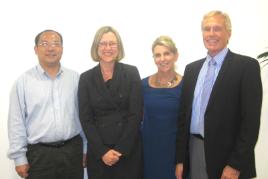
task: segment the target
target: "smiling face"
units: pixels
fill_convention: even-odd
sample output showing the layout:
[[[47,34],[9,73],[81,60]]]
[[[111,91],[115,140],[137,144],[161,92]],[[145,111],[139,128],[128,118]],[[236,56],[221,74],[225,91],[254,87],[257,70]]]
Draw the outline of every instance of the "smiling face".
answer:
[[[216,16],[211,16],[204,19],[202,25],[202,29],[203,41],[205,46],[208,50],[208,54],[212,56],[212,57],[219,53],[222,49],[226,47],[230,38],[231,34],[231,30],[227,30],[226,24],[225,21],[224,16],[220,15],[214,15]]]
[[[114,62],[118,55],[118,42],[116,37],[114,33],[110,32],[106,32],[108,33],[104,33],[98,45],[98,55],[101,61],[109,63],[110,62]]]
[[[168,47],[161,45],[156,45],[154,49],[153,50],[153,54],[155,63],[157,66],[159,72],[169,72],[174,70],[174,66],[176,61],[177,61],[178,55],[177,53],[173,53]]]
[[[53,67],[58,66],[62,55],[63,49],[60,36],[55,32],[51,31],[47,31],[40,35],[40,37],[37,44],[34,48],[35,52],[38,57],[40,65],[45,68],[49,67]]]

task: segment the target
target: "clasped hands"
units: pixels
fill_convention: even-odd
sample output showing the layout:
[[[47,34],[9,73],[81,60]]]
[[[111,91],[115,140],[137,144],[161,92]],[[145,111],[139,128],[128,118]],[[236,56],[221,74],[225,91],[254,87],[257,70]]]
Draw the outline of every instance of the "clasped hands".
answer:
[[[102,157],[102,160],[106,165],[111,166],[117,163],[122,155],[121,153],[115,150],[111,149],[109,151],[105,153]]]

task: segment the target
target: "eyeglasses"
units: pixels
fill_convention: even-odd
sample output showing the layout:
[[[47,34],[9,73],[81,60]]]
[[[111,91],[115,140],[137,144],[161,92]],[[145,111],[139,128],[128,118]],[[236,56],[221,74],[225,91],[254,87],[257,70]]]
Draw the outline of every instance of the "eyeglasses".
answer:
[[[103,48],[104,47],[110,46],[108,47],[112,48],[117,48],[118,44],[118,43],[111,41],[107,42],[109,41],[101,41],[103,42],[99,42],[99,46]]]
[[[39,42],[38,46],[45,47],[46,48],[50,46],[51,47],[61,47],[62,46],[61,42],[52,42],[50,43],[45,41],[40,43]]]
[[[223,31],[223,27],[221,26],[206,26],[202,28],[202,31],[205,32],[211,32],[209,31],[218,32],[222,32]]]

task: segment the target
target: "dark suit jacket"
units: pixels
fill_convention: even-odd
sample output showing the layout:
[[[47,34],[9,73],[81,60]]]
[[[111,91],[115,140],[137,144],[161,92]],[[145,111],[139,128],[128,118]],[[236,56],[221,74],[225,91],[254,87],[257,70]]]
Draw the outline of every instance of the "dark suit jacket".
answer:
[[[99,65],[81,74],[80,78],[78,92],[80,122],[88,140],[88,149],[89,165],[94,167],[102,164],[101,158],[108,150],[112,148],[119,152],[123,155],[120,160],[125,161],[124,165],[128,167],[131,171],[135,171],[142,167],[142,153],[140,130],[140,125],[142,118],[142,114],[143,102],[140,77],[136,67],[116,62],[112,79],[109,83],[109,88],[104,82]],[[125,172],[129,172],[129,175],[135,176],[139,174],[132,174],[127,168]],[[135,169],[131,169],[128,165],[132,165]],[[95,171],[89,171],[94,174]],[[103,171],[99,170],[100,174]],[[118,133],[115,136],[114,133]],[[119,166],[117,163],[115,166]]]
[[[204,129],[205,137],[204,141],[205,149],[205,156],[207,167],[207,171],[209,178],[214,179],[220,178],[224,167],[228,165],[240,171],[240,178],[250,178],[256,176],[254,152],[254,148],[258,137],[262,99],[262,88],[259,63],[256,60],[249,57],[236,54],[230,51],[228,51],[212,90],[204,118]],[[182,96],[180,117],[178,121],[177,152],[177,163],[186,162],[187,158],[187,149],[189,137],[192,107],[194,92],[198,76],[205,59],[201,59],[188,65],[185,70]]]

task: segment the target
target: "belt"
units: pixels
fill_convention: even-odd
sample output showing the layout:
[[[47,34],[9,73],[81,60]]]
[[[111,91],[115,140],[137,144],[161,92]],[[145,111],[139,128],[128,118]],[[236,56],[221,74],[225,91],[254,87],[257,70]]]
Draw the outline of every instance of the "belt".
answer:
[[[79,135],[77,135],[67,140],[63,141],[52,142],[46,143],[41,143],[43,142],[40,143],[36,143],[39,145],[47,147],[59,148],[62,147],[73,140],[79,137]]]
[[[192,134],[193,136],[201,140],[204,140],[204,137],[202,135],[198,134]]]

